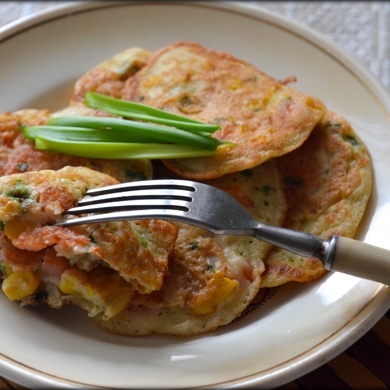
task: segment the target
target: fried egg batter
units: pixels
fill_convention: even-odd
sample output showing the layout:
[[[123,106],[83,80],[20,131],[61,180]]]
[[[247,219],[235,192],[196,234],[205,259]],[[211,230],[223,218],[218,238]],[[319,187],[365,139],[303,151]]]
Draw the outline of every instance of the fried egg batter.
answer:
[[[288,208],[286,222],[284,227],[308,232],[325,239],[335,235],[353,237],[364,213],[372,189],[372,169],[371,160],[366,146],[352,128],[349,122],[334,112],[328,112],[307,141],[297,150],[276,160],[286,188],[286,195]],[[314,281],[326,272],[321,262],[314,258],[304,258],[276,247],[265,259],[266,270],[261,281],[261,287],[274,287],[291,281],[304,282]]]
[[[113,177],[82,167],[66,167],[57,171],[47,170],[17,174],[0,177],[0,220],[3,228],[0,232],[0,256],[5,278],[2,287],[5,294],[12,300],[17,300],[25,304],[34,304],[37,300],[43,300],[53,307],[60,307],[64,302],[72,301],[87,309],[92,316],[101,313],[104,319],[110,318],[123,308],[135,292],[146,294],[162,288],[163,278],[168,273],[168,255],[173,250],[177,235],[177,229],[170,223],[156,220],[111,222],[70,227],[63,227],[54,225],[68,217],[62,214],[83,197],[88,189],[118,183]]]
[[[3,290],[9,298],[27,306],[43,300],[56,309],[69,302],[81,306],[104,330],[123,335],[144,335],[152,333],[183,335],[203,333],[230,323],[242,313],[261,288],[278,286],[291,281],[306,282],[315,280],[325,273],[320,260],[303,258],[250,237],[221,236],[185,223],[156,221],[128,221],[63,228],[52,225],[90,188],[119,182],[153,178],[152,162],[145,160],[108,160],[88,159],[39,150],[19,132],[19,125],[43,125],[49,118],[67,115],[108,115],[83,105],[84,94],[89,91],[143,103],[209,123],[219,123],[222,129],[213,136],[236,144],[220,146],[214,156],[164,161],[165,166],[155,163],[154,178],[184,178],[207,182],[228,192],[236,198],[254,218],[263,223],[311,232],[323,238],[336,234],[353,237],[367,204],[372,184],[371,164],[367,149],[346,120],[327,110],[323,102],[286,85],[291,79],[281,83],[252,66],[226,53],[214,51],[192,42],[180,42],[162,48],[154,54],[142,48],[131,48],[94,67],[77,81],[68,107],[55,113],[30,109],[0,115],[0,177],[0,220],[4,228],[0,232],[0,274],[4,274]]]
[[[178,229],[178,236],[173,252],[169,255],[168,273],[164,278],[162,289],[147,295],[135,294],[125,309],[108,321],[103,321],[100,316],[93,317],[101,327],[114,333],[126,335],[143,335],[153,333],[177,335],[187,335],[207,332],[229,323],[243,311],[258,292],[264,267],[263,260],[272,247],[267,243],[248,237],[218,235],[191,225],[175,222],[174,224]],[[210,184],[225,190],[232,194],[246,209],[258,221],[279,226],[285,221],[286,204],[282,185],[277,168],[273,160],[251,170],[232,174],[210,181]],[[159,179],[169,173],[160,173]]]
[[[171,112],[209,123],[220,123],[221,129],[212,136],[232,143],[236,146],[226,145],[219,146],[215,154],[209,157],[165,160],[165,164],[172,172],[185,178],[196,180],[206,180],[216,178],[226,174],[252,168],[270,159],[292,151],[304,142],[325,113],[326,109],[324,105],[319,99],[309,96],[270,77],[253,66],[226,53],[212,50],[191,42],[181,42],[164,47],[157,51],[135,75],[127,80],[122,95],[124,99],[138,102]]]

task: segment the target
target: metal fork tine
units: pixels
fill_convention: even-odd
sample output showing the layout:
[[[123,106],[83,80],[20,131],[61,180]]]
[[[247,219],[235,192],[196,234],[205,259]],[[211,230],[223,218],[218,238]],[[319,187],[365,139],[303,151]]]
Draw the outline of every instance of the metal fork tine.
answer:
[[[128,200],[108,202],[84,205],[75,207],[68,210],[63,213],[66,214],[84,214],[98,212],[102,212],[102,213],[122,210],[123,211],[139,210],[158,209],[163,209],[187,211],[189,210],[187,201],[167,199],[151,199],[149,200]]]
[[[157,189],[137,190],[131,191],[120,191],[112,193],[105,193],[101,195],[98,195],[84,198],[78,202],[78,205],[85,205],[122,200],[153,199],[173,199],[187,201],[192,201],[192,197],[190,196],[188,191],[182,190],[167,190]]]
[[[65,220],[67,221],[57,223],[58,226],[73,226],[82,224],[87,223],[85,224],[104,222],[131,220],[154,219],[159,219],[181,221],[189,223],[188,222],[183,211],[172,209],[149,209],[147,210],[141,210],[121,211],[99,214],[92,215],[71,219]]]
[[[114,193],[126,191],[145,190],[165,190],[169,189],[178,190],[183,190],[193,192],[195,192],[194,183],[190,181],[180,180],[180,183],[176,180],[147,180],[143,181],[139,181],[126,183],[122,183],[103,187],[99,187],[91,189],[87,191],[87,195],[93,196]]]
[[[90,190],[87,194],[98,200],[96,204],[85,204],[67,211],[66,214],[80,214],[98,212],[98,214],[72,218],[57,224],[65,227],[83,224],[127,220],[155,219],[174,220],[192,224],[209,230],[218,234],[229,234],[251,236],[305,257],[315,257],[321,260],[327,270],[333,269],[332,264],[335,259],[341,262],[337,269],[355,276],[364,277],[386,284],[390,284],[389,273],[389,251],[360,243],[361,255],[358,249],[354,249],[350,255],[352,248],[351,240],[343,237],[333,236],[328,239],[324,240],[312,234],[284,228],[270,226],[259,222],[252,218],[242,206],[230,195],[222,190],[205,184],[188,181],[166,180],[158,180],[122,184]],[[371,266],[366,267],[367,253],[371,255],[374,251],[376,254],[374,271],[362,271]],[[352,261],[352,257],[357,257],[358,262]],[[178,192],[182,195],[166,195]],[[340,242],[340,250],[335,246]],[[352,264],[358,264],[355,269]],[[144,198],[148,193],[149,199]],[[182,199],[183,191],[185,200]]]

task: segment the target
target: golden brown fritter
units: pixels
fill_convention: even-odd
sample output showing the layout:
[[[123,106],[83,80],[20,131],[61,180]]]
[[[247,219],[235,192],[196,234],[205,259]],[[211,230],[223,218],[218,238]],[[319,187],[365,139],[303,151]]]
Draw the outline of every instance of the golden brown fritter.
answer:
[[[119,183],[113,177],[82,167],[68,167],[56,171],[46,170],[9,175],[0,177],[0,221],[3,229],[0,233],[0,256],[6,277],[3,283],[3,290],[10,299],[21,300],[26,303],[33,303],[37,293],[46,294],[45,300],[53,307],[61,307],[62,301],[71,300],[88,309],[93,316],[102,311],[104,319],[110,317],[123,308],[135,292],[148,293],[161,288],[164,276],[168,273],[168,255],[173,249],[177,235],[177,229],[170,223],[156,220],[111,222],[71,227],[62,227],[54,224],[70,217],[63,216],[63,212],[76,204],[85,194],[87,189]],[[22,283],[27,274],[35,283],[28,294],[17,295],[24,286],[31,286],[31,282]],[[118,300],[114,300],[115,294],[121,295]],[[14,284],[20,275],[19,284]]]
[[[153,54],[145,66],[127,81],[123,94],[123,99],[134,101],[210,123],[219,123],[222,129],[213,134],[216,138],[234,143],[237,146],[223,145],[218,148],[216,154],[210,157],[177,159],[164,161],[170,170],[179,176],[196,180],[205,180],[219,177],[225,174],[252,168],[271,158],[290,152],[302,144],[325,113],[325,107],[322,102],[282,83],[268,76],[253,66],[226,53],[213,51],[195,43],[187,42],[181,42],[164,47]]]
[[[367,148],[345,119],[332,112],[328,112],[309,138],[299,149],[276,160],[285,184],[288,209],[285,227],[312,233],[325,239],[333,235],[353,237],[365,210],[371,192],[372,182],[372,169],[371,162]],[[321,276],[325,271],[320,261],[314,258],[304,258],[281,249],[274,249],[265,259],[266,270],[262,279],[261,287],[271,287],[283,284],[290,281],[305,282],[314,280]]]
[[[123,311],[108,321],[102,321],[98,315],[95,319],[99,325],[112,332],[127,335],[142,335],[152,333],[187,335],[206,332],[229,323],[243,311],[258,292],[261,276],[264,270],[263,260],[270,249],[270,245],[250,237],[216,235],[203,229],[182,223],[173,223],[178,229],[178,238],[169,260],[169,273],[165,276],[162,288],[147,295],[135,294]],[[232,174],[214,180],[209,183],[230,192],[246,209],[253,217],[261,222],[280,226],[285,219],[286,204],[282,185],[275,163],[270,161],[251,170]]]
[[[76,82],[71,99],[71,105],[76,105],[82,102],[85,93],[91,91],[117,98],[121,98],[125,82],[129,78],[145,65],[152,53],[142,48],[131,48],[118,54],[96,66],[85,74]]]
[[[319,260],[303,258],[250,237],[222,236],[187,224],[158,221],[128,221],[63,228],[53,225],[62,218],[61,214],[83,196],[86,188],[152,177],[152,163],[145,160],[131,161],[87,159],[38,150],[19,131],[19,125],[43,125],[51,117],[67,115],[110,115],[85,107],[82,102],[85,92],[90,91],[143,103],[209,123],[219,123],[222,129],[213,136],[237,144],[219,146],[215,156],[154,162],[154,178],[183,177],[207,182],[232,194],[254,218],[263,223],[311,232],[323,238],[335,234],[352,237],[365,209],[372,185],[371,164],[367,149],[346,120],[327,110],[322,102],[286,85],[292,78],[280,82],[229,54],[211,50],[192,42],[180,42],[165,47],[153,54],[141,48],[129,49],[96,66],[77,81],[69,106],[55,113],[44,110],[26,110],[0,115],[0,177],[0,243],[0,274],[4,274],[3,291],[23,304],[34,304],[40,299],[57,308],[68,302],[81,306],[104,329],[122,335],[142,335],[153,333],[184,335],[203,333],[231,322],[246,308],[261,287],[273,287],[292,281],[305,282],[317,279],[325,272]]]

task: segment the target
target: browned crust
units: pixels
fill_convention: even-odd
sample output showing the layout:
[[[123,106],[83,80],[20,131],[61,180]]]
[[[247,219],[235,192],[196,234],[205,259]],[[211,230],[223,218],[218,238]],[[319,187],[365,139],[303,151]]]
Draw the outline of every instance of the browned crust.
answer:
[[[300,148],[293,152],[277,159],[278,166],[285,183],[288,209],[285,227],[308,232],[315,234],[325,239],[333,235],[353,237],[364,212],[371,191],[372,181],[372,171],[371,162],[368,151],[363,142],[353,130],[349,122],[335,113],[329,111],[309,138]],[[271,287],[283,284],[290,281],[305,282],[315,280],[326,272],[318,259],[301,257],[280,249],[274,249],[265,260],[266,269],[262,279],[261,287]]]
[[[167,160],[164,162],[172,172],[183,177],[196,180],[205,180],[219,177],[225,174],[252,168],[271,158],[287,153],[301,145],[307,138],[314,127],[321,119],[325,112],[325,106],[317,98],[311,97],[276,80],[247,63],[238,59],[227,53],[214,51],[192,42],[180,42],[165,47],[157,51],[143,68],[128,81],[123,93],[123,98],[142,103],[209,123],[220,123],[221,129],[214,134],[215,138],[234,143],[236,146],[223,145],[218,148],[216,154],[209,157]]]

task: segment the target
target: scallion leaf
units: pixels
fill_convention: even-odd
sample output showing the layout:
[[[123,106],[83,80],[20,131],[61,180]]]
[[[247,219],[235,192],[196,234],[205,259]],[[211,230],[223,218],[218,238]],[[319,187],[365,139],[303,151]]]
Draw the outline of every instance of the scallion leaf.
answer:
[[[69,154],[82,157],[108,159],[158,159],[181,158],[209,156],[215,152],[191,146],[172,144],[148,143],[150,144],[140,143],[113,142],[108,143],[104,142],[84,142],[59,140],[55,138],[40,136],[35,137],[35,147],[40,150],[48,150],[60,153]]]
[[[209,150],[214,150],[224,142],[207,135],[191,132],[162,125],[128,120],[124,120],[119,118],[83,116],[66,116],[64,117],[52,118],[46,124],[50,126],[67,126],[101,129],[108,129],[118,131],[125,131],[136,136],[142,136],[154,138],[155,142],[169,142],[201,148]]]
[[[45,125],[41,126],[22,127],[20,130],[26,138],[34,140],[38,136],[53,138],[60,140],[69,141],[96,142],[116,142],[139,143],[149,143],[156,142],[155,137],[149,137],[144,134],[133,134],[126,131],[115,131],[107,129],[100,129],[79,127],[63,126],[51,126]]]
[[[92,108],[101,110],[118,117],[70,116],[59,117],[50,119],[44,126],[21,127],[21,131],[26,137],[35,141],[35,148],[42,150],[49,150],[61,153],[90,158],[117,159],[137,159],[141,158],[158,159],[198,157],[213,155],[218,146],[225,144],[234,145],[230,143],[213,138],[211,134],[221,127],[217,124],[208,124],[141,104],[122,100],[109,97],[92,92],[87,92],[85,96],[85,104]]]
[[[105,111],[111,114],[133,119],[156,123],[164,124],[170,126],[189,131],[199,132],[212,133],[220,129],[220,125],[216,124],[209,124],[195,120],[142,104],[110,97],[93,92],[87,92],[84,97],[84,104],[91,108]]]

